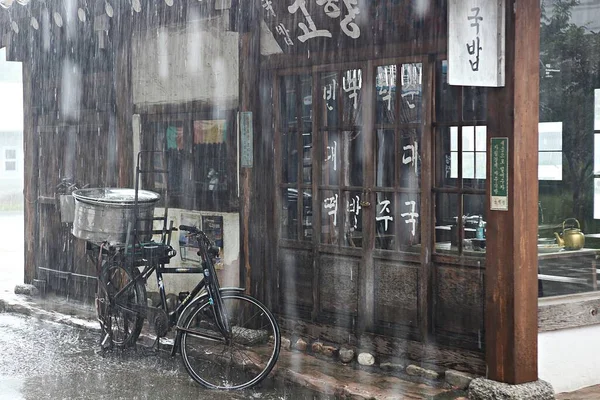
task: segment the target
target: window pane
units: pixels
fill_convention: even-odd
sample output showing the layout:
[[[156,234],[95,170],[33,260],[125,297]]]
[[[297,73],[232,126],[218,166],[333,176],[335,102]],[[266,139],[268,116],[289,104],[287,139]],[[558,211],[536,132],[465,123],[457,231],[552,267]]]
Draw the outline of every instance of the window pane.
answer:
[[[395,175],[395,144],[394,140],[395,134],[393,130],[385,130],[381,129],[377,131],[376,154],[376,186],[381,187],[391,187],[394,185]]]
[[[463,87],[463,115],[462,121],[486,120],[487,105],[486,88],[480,87]]]
[[[338,221],[339,207],[339,196],[337,192],[326,190],[321,192],[321,242],[327,244],[337,244],[339,235]]]
[[[281,230],[282,238],[287,239],[297,239],[298,227],[298,190],[293,188],[284,188],[282,191],[282,197]]]
[[[540,122],[539,125],[539,151],[562,151],[562,122]]]
[[[303,183],[312,183],[312,151],[313,147],[312,136],[312,132],[306,132],[302,134],[303,148],[303,163],[302,167],[303,171]]]
[[[470,152],[475,151],[475,145],[474,132],[475,130],[473,126],[466,126],[462,128],[462,151],[465,152]]]
[[[5,159],[8,160],[12,160],[16,159],[16,150],[14,149],[6,149],[5,152]]]
[[[485,238],[486,234],[485,223],[485,195],[463,195],[464,211],[464,233],[465,231],[464,251],[477,253],[478,252],[485,251],[485,241],[481,240]]]
[[[397,69],[396,65],[377,66],[376,85],[376,124],[387,124],[395,122],[395,113]]]
[[[594,174],[599,175],[600,175],[600,134],[594,134]]]
[[[327,127],[334,127],[338,125],[338,116],[339,110],[338,101],[340,86],[340,81],[336,72],[328,72],[320,74],[320,87],[322,91],[321,111],[322,119],[321,124]]]
[[[451,127],[450,130],[450,150],[453,151],[458,151],[458,127]]]
[[[5,164],[5,171],[16,171],[16,162],[14,161],[6,161]]]
[[[345,209],[344,212],[344,226],[345,240],[343,240],[343,245],[350,247],[362,247],[363,243],[363,221],[362,217],[363,213],[361,203],[363,200],[361,192],[343,192]]]
[[[458,152],[453,152],[451,153],[450,166],[450,176],[446,176],[449,177],[454,178],[458,178]],[[446,168],[446,173],[448,173],[448,169]],[[447,167],[448,165],[445,166]]]
[[[455,180],[458,176],[458,127],[440,127],[438,130],[438,136],[436,142],[436,166],[435,170],[437,187],[456,187],[458,182]]]
[[[420,136],[417,130],[402,131],[400,146],[401,157],[400,160],[400,171],[399,175],[400,179],[399,185],[403,188],[419,189],[420,185],[419,177],[421,152],[422,150],[420,146]]]
[[[297,182],[298,164],[297,146],[296,139],[297,138],[295,133],[283,133],[282,136],[282,157],[281,155],[283,172],[283,179],[284,183],[292,183]]]
[[[364,136],[361,131],[344,131],[344,152],[345,158],[343,166],[345,170],[346,185],[355,186],[363,186],[364,147]]]
[[[400,225],[396,240],[399,242],[400,250],[410,251],[413,250],[418,250],[414,246],[420,243],[420,196],[416,194],[403,193],[398,197],[400,198],[397,215],[400,220]]]
[[[538,176],[539,180],[553,180],[558,181],[562,180],[562,152],[539,152],[539,159]]]
[[[406,123],[412,123],[421,121],[422,109],[422,63],[412,63],[410,64],[402,64],[401,69],[401,76],[402,80],[401,84],[402,91],[401,95],[402,99],[400,109],[401,122]]]
[[[312,77],[309,75],[300,76],[301,92],[301,96],[302,124],[302,130],[305,132],[312,130],[312,105],[313,101],[312,90]]]
[[[594,114],[595,115],[594,120],[594,130],[600,130],[600,89],[595,89],[594,92],[595,101]]]
[[[472,152],[463,152],[462,163],[463,163],[462,168],[463,175],[463,179],[471,179],[475,178],[475,162],[474,153]]]
[[[435,197],[435,231],[436,251],[448,251],[452,248],[456,251],[458,242],[457,221],[456,219],[458,207],[458,195],[449,193],[438,193]]]
[[[594,178],[594,219],[600,219],[600,178]]]
[[[306,241],[311,241],[313,236],[312,215],[313,217],[312,200],[312,194],[310,190],[304,188],[303,192],[302,215],[302,239]]]
[[[476,151],[481,152],[486,152],[487,150],[486,146],[487,140],[486,133],[487,135],[487,130],[486,126],[477,126],[476,129],[476,145],[475,147]]]
[[[296,90],[295,86],[296,76],[286,76],[281,78],[281,128],[286,130],[296,128],[297,126],[297,113]]]
[[[436,117],[438,121],[444,121],[449,122],[458,120],[458,104],[460,87],[447,85],[447,73],[448,65],[446,60],[437,63],[437,70],[436,77],[437,79],[436,86],[439,90],[436,90]]]
[[[362,125],[361,111],[362,109],[362,90],[363,82],[361,69],[352,69],[344,72],[342,81],[343,101],[344,106],[343,109],[343,122],[344,126],[358,126]]]
[[[376,194],[375,226],[376,228],[375,247],[379,249],[386,249],[391,250],[395,248],[395,213],[394,197],[392,193],[384,193],[380,192]]]
[[[478,179],[486,179],[486,153],[482,152],[477,152],[475,153],[476,161],[476,174],[475,178]]]
[[[339,140],[339,133],[336,131],[323,132],[322,167],[321,183],[327,185],[339,185],[340,163],[341,144]]]

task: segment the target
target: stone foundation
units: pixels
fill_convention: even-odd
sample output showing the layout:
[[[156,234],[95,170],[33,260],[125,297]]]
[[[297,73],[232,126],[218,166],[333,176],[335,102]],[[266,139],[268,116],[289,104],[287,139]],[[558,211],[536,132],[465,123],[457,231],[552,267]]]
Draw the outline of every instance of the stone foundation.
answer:
[[[555,400],[553,387],[547,382],[540,380],[516,385],[512,385],[483,378],[478,378],[473,380],[469,386],[469,400]]]

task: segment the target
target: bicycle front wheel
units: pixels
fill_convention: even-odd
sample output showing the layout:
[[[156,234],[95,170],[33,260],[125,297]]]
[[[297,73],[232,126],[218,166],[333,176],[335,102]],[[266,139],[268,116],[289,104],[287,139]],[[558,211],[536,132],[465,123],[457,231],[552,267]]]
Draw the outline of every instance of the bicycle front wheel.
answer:
[[[131,269],[118,262],[113,262],[103,267],[99,278],[96,300],[96,307],[102,330],[102,337],[101,346],[106,347],[115,346],[119,348],[129,347],[134,345],[143,327],[144,317],[140,310],[146,303],[146,292],[144,284],[139,280],[127,287],[139,274],[138,269]]]
[[[193,379],[207,388],[228,390],[248,388],[262,381],[274,367],[280,351],[280,333],[279,328],[271,312],[257,300],[245,294],[239,293],[221,293],[222,302],[231,332],[228,339],[223,336],[215,320],[214,307],[209,300],[198,305],[183,323],[180,346],[183,362],[188,372]]]

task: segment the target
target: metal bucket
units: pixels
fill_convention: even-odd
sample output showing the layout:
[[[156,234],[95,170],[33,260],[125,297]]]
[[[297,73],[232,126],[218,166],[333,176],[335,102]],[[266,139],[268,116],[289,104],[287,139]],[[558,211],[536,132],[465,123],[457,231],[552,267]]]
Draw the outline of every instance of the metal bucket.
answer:
[[[113,245],[122,245],[126,243],[128,232],[133,232],[135,217],[135,190],[118,188],[87,188],[74,191],[73,196],[75,200],[75,209],[72,232],[74,236],[91,242],[100,243],[107,242]],[[160,194],[149,191],[138,190],[138,232],[144,232],[137,240],[146,241],[151,240],[152,220],[155,205],[160,198]]]

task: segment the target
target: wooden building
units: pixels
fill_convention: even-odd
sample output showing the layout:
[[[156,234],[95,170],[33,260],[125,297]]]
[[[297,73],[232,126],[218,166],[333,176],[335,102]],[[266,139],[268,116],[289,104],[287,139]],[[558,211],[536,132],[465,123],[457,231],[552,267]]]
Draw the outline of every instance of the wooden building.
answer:
[[[71,237],[68,223],[61,222],[58,185],[65,177],[80,185],[131,187],[137,150],[166,150],[173,207],[177,222],[211,213],[225,218],[224,239],[236,253],[226,264],[238,282],[274,309],[283,328],[290,334],[376,352],[380,359],[401,359],[479,373],[495,380],[514,384],[538,380],[538,288],[536,243],[538,219],[537,139],[539,78],[540,4],[536,1],[498,2],[495,7],[504,15],[500,36],[504,45],[503,87],[453,86],[448,83],[448,7],[458,7],[455,1],[291,1],[287,2],[222,0],[196,1],[69,2],[54,0],[0,10],[0,46],[6,46],[9,59],[23,62],[25,133],[26,280],[44,279],[53,290],[85,297],[93,293],[92,267],[83,258],[83,243]],[[506,144],[506,208],[498,211],[491,202],[492,143]],[[480,224],[485,223],[486,242],[472,241]],[[161,189],[161,179],[149,179],[144,187]]]

